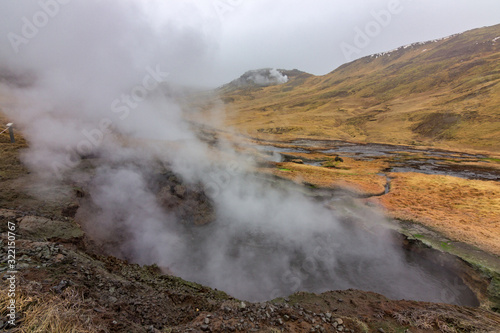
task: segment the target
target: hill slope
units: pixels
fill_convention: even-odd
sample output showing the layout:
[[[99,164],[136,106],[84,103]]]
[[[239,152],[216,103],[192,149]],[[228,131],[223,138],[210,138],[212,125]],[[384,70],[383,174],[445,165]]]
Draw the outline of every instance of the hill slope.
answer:
[[[254,137],[276,140],[287,140],[299,137],[420,145],[447,148],[498,151],[500,147],[498,136],[500,127],[500,25],[477,29],[439,40],[408,45],[389,52],[365,57],[341,66],[329,74],[320,77],[304,74],[289,77],[286,83],[264,87],[223,87],[218,91],[228,109],[226,123],[236,127]]]

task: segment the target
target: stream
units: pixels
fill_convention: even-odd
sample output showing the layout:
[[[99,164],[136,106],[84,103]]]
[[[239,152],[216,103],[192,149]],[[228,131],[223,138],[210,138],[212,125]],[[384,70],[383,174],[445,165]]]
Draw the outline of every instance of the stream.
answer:
[[[298,140],[291,142],[289,147],[278,147],[270,145],[259,146],[260,150],[269,154],[274,162],[285,161],[284,154],[305,153],[317,152],[333,156],[338,155],[366,161],[377,159],[388,160],[391,166],[386,172],[413,172],[436,175],[447,175],[467,179],[500,181],[500,169],[463,164],[465,162],[474,162],[483,161],[488,156],[477,154],[469,154],[435,149],[423,150],[410,147],[382,144],[363,144],[338,141],[327,141]],[[319,166],[325,161],[304,160],[304,164]]]

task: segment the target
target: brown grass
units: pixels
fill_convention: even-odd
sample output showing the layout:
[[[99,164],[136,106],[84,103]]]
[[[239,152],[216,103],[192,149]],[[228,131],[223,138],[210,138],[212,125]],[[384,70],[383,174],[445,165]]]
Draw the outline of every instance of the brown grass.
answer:
[[[392,173],[391,193],[377,199],[388,210],[389,214],[396,218],[415,221],[430,227],[454,240],[472,244],[485,251],[500,255],[500,183],[492,181],[468,180],[454,177],[435,175],[426,175],[415,173]]]
[[[263,171],[299,183],[307,183],[321,188],[338,189],[346,189],[355,193],[365,195],[378,195],[384,192],[386,181],[385,177],[376,174],[385,166],[384,162],[360,162],[350,158],[344,158],[344,162],[329,162],[336,167],[328,168],[295,163],[291,162],[280,163],[276,163],[274,168],[261,169]]]
[[[498,107],[500,101],[499,46],[490,47],[492,38],[500,33],[500,25],[471,31],[453,39],[417,46],[396,52],[393,56],[363,59],[347,64],[324,76],[313,76],[297,81],[294,77],[287,84],[256,89],[221,90],[221,99],[227,101],[225,119],[226,123],[253,137],[268,140],[288,140],[300,137],[315,139],[336,139],[360,142],[371,142],[428,146],[458,150],[472,149],[496,153],[500,148],[498,137],[500,126]],[[475,49],[462,48],[468,43],[478,45]],[[199,109],[207,111],[211,109],[208,105]]]
[[[16,300],[17,312],[21,314],[20,323],[9,331],[15,333],[45,333],[49,332],[60,333],[87,333],[102,332],[102,327],[93,324],[93,310],[83,308],[84,301],[83,298],[77,291],[72,288],[68,288],[60,295],[35,291],[37,283],[33,283],[28,286],[23,286],[23,290],[17,295]],[[6,318],[6,306],[10,300],[7,290],[3,289],[0,292],[0,306],[2,309],[2,317]]]
[[[26,169],[23,167],[19,158],[19,151],[22,149],[27,148],[26,140],[19,134],[21,134],[18,130],[14,130],[16,142],[11,144],[8,131],[0,135],[0,181],[10,179],[16,178],[20,175],[26,173]],[[0,133],[5,128],[5,124],[9,122],[8,118],[0,112]]]

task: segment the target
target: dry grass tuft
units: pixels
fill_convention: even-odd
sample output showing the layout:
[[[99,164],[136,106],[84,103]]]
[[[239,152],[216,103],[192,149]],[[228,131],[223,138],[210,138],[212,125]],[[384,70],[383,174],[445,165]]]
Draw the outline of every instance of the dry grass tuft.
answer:
[[[35,291],[39,285],[35,282],[27,286],[23,286],[23,290],[17,295],[16,300],[17,311],[20,316],[17,327],[11,329],[10,332],[21,333],[45,333],[49,332],[66,333],[85,333],[104,332],[103,328],[96,326],[93,322],[93,314],[92,309],[86,309],[82,306],[84,302],[83,298],[74,288],[67,288],[62,294],[58,295],[47,293],[43,293]],[[7,290],[0,290],[0,306],[3,310],[1,315],[6,318],[6,306],[10,300]]]

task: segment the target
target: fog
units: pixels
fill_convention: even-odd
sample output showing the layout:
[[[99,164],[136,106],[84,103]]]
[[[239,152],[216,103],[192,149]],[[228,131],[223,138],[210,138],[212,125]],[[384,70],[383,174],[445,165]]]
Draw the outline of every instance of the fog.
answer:
[[[18,52],[13,48],[12,39],[1,39],[0,52],[1,94],[14,97],[14,103],[2,105],[3,110],[28,140],[30,147],[22,156],[23,161],[43,182],[83,184],[88,198],[78,214],[88,234],[111,253],[139,264],[156,264],[173,274],[223,290],[234,296],[250,300],[265,300],[303,290],[318,292],[333,289],[357,288],[376,291],[395,298],[442,301],[442,290],[449,290],[447,276],[440,282],[407,257],[395,244],[390,233],[382,228],[386,218],[375,209],[358,204],[350,198],[335,201],[335,210],[328,209],[326,202],[313,199],[289,185],[260,176],[252,171],[256,163],[249,155],[238,153],[231,142],[220,141],[214,148],[199,138],[198,129],[184,120],[182,107],[176,103],[178,87],[195,86],[198,73],[210,73],[211,60],[217,45],[215,28],[197,26],[196,20],[155,20],[150,9],[134,1],[58,1],[52,8],[54,14],[44,26],[31,31],[33,37],[17,40]],[[170,170],[187,184],[205,190],[216,214],[213,222],[203,226],[187,225],[161,203],[154,185],[166,170]],[[6,19],[0,23],[0,35],[19,30],[19,17],[40,10],[39,5],[3,1],[0,8]],[[279,71],[273,70],[269,73],[277,80],[287,80]],[[357,228],[359,222],[370,227]],[[460,302],[453,298],[445,301]]]

